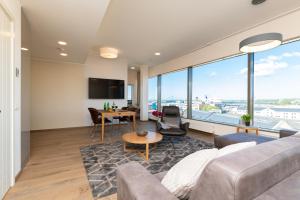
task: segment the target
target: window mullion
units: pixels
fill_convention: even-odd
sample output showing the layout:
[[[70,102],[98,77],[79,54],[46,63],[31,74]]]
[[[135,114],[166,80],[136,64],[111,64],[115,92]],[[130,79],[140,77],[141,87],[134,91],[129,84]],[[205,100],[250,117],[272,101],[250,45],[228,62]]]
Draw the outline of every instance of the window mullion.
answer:
[[[192,119],[192,87],[193,69],[192,67],[189,67],[187,73],[188,73],[187,76],[188,76],[187,81],[188,81],[187,86],[187,119]]]
[[[247,87],[248,85],[247,96],[247,106],[248,114],[252,116],[252,120],[251,123],[253,126],[254,120],[254,53],[249,53],[248,56],[248,80]]]

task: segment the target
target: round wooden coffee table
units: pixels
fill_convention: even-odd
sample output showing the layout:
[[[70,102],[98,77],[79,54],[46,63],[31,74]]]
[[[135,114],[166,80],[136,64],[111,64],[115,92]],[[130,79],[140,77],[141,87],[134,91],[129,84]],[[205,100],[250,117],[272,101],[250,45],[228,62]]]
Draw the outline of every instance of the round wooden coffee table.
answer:
[[[124,151],[126,152],[139,151],[141,150],[133,149],[128,149],[127,147],[127,143],[135,144],[139,144],[143,145],[143,143],[146,147],[145,148],[145,152],[141,154],[147,161],[149,158],[149,144],[155,144],[163,139],[163,136],[159,133],[148,131],[148,134],[145,136],[138,136],[136,133],[136,132],[127,133],[122,136],[122,138],[124,142]]]

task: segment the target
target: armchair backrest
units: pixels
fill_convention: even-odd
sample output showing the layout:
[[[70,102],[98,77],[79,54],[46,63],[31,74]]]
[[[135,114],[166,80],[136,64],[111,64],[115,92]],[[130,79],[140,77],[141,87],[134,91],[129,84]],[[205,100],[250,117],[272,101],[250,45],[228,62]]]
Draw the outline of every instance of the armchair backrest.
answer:
[[[180,114],[179,107],[175,106],[164,106],[162,110],[162,114],[161,121],[165,123],[171,124],[177,126],[179,126],[181,123],[181,118]]]

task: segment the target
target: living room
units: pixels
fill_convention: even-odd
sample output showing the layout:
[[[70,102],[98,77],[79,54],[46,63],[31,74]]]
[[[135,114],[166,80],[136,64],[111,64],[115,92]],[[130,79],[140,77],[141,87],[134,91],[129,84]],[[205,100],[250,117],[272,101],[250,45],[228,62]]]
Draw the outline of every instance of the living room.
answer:
[[[162,1],[118,0],[86,1],[48,0],[1,0],[1,75],[0,128],[1,134],[0,199],[129,199],[299,199],[300,145],[300,138],[297,133],[300,129],[300,86],[299,82],[300,34],[298,23],[300,16],[300,2],[296,0],[281,1],[275,0],[212,1],[208,2],[171,0]]]

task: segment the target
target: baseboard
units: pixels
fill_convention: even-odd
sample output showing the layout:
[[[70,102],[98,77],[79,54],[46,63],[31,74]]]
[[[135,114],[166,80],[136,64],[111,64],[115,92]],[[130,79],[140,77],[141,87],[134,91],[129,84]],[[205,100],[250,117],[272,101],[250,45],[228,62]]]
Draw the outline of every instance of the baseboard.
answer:
[[[22,172],[23,172],[23,167],[17,174],[15,177],[15,182],[17,182],[20,177]]]
[[[190,131],[202,134],[210,136],[215,134],[207,132],[206,132],[195,129],[193,129],[189,128]]]
[[[92,126],[88,126],[72,127],[58,128],[48,129],[32,130],[30,131],[31,133],[40,132],[57,131],[66,130],[73,130],[83,128],[90,128],[93,126],[91,125]],[[117,125],[127,125],[131,123],[133,122],[131,122],[127,124],[113,124],[114,126]],[[112,126],[112,124],[105,124],[105,126]],[[137,122],[139,121],[141,120],[137,120]]]
[[[33,130],[29,131],[32,133],[39,132],[56,131],[65,130],[70,130],[84,128],[89,128],[93,126],[81,126],[79,127],[71,127],[59,128],[47,129]]]

